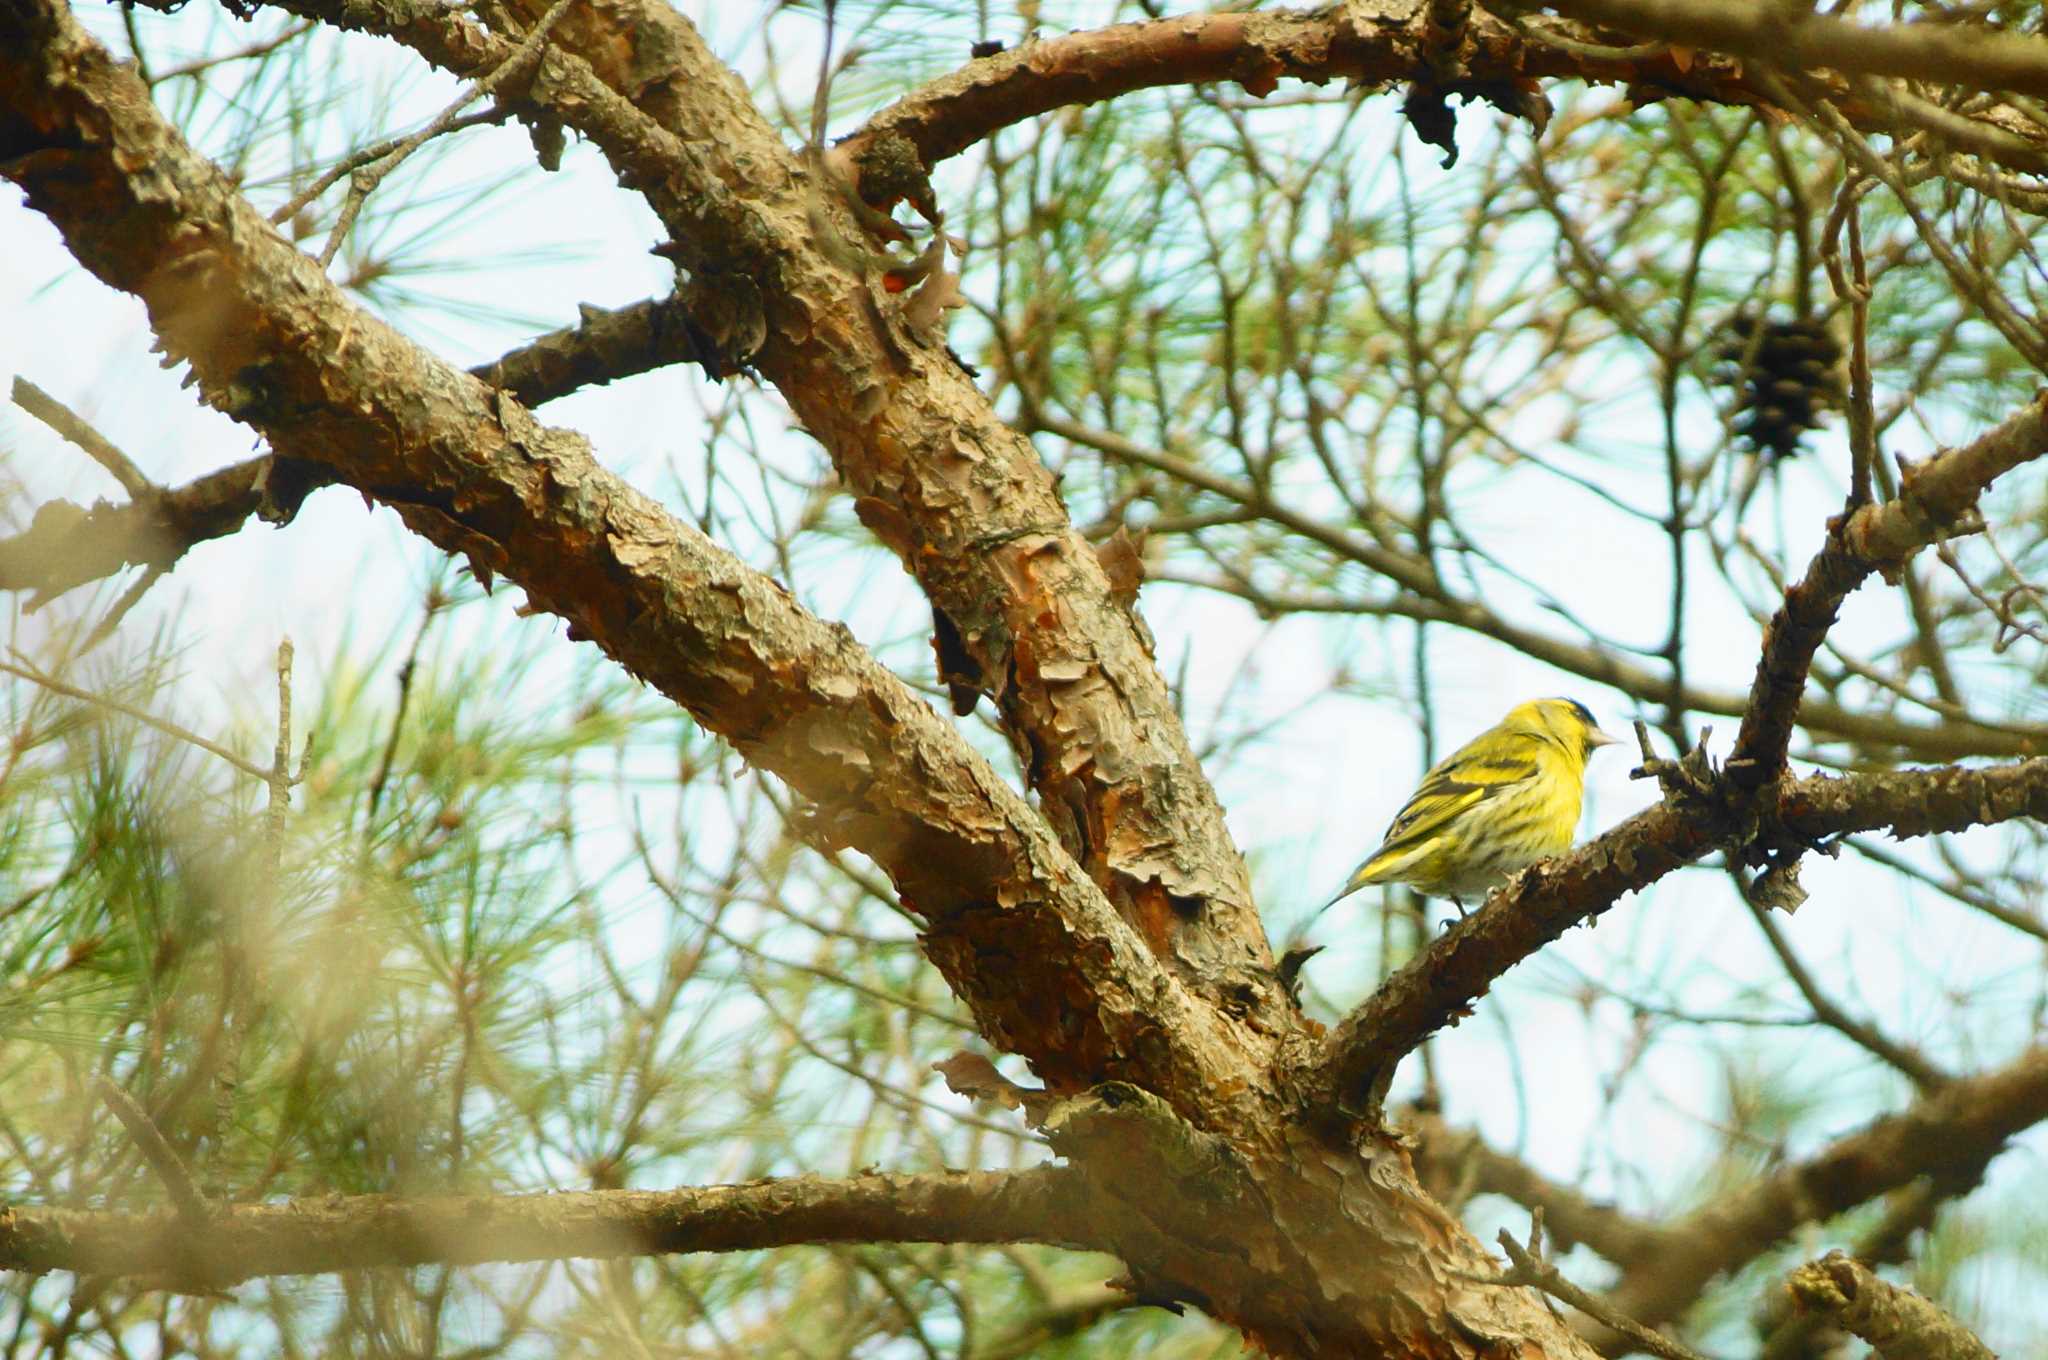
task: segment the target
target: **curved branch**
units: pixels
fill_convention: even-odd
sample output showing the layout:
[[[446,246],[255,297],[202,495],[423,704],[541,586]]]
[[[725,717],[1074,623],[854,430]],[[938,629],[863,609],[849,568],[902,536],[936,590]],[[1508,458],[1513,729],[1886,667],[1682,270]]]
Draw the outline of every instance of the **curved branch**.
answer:
[[[730,1251],[827,1242],[1038,1243],[1101,1251],[1100,1210],[1078,1173],[1067,1167],[1044,1166],[1019,1172],[957,1172],[914,1175],[864,1174],[841,1180],[811,1177],[663,1191],[618,1190],[498,1196],[331,1196],[211,1209],[202,1223],[177,1213],[134,1214],[11,1205],[0,1217],[0,1270],[154,1277],[178,1289],[219,1289],[250,1278],[367,1268],[612,1258],[686,1252]]]
[[[899,557],[958,636],[1063,842],[1157,955],[1213,1001],[1261,1013],[1255,1031],[1277,1035],[1295,1024],[1282,990],[1270,984],[1272,965],[1244,865],[1139,627],[1115,596],[1090,544],[1073,529],[1052,478],[1027,440],[1001,420],[932,327],[887,294],[841,175],[791,151],[687,20],[667,4],[633,3],[571,10],[528,96],[592,141],[659,215],[671,239],[663,251],[689,274],[692,311],[729,366],[748,365],[780,390],[802,427],[827,449],[866,526]],[[464,76],[501,62],[510,42],[453,11],[431,11],[397,0],[279,0],[291,12],[389,35]],[[521,4],[487,12],[493,22],[533,22],[544,6]]]
[[[1393,0],[1353,2],[1311,11],[1192,14],[1066,34],[983,58],[924,86],[878,114],[838,147],[853,162],[870,146],[897,137],[915,146],[927,169],[1014,124],[1058,108],[1097,102],[1147,88],[1229,80],[1260,97],[1284,78],[1322,85],[1334,79],[1369,85],[1428,79],[1432,71],[1427,5]],[[1467,19],[1458,90],[1500,97],[1539,78],[1561,78],[1630,86],[1644,100],[1670,94],[1720,104],[1775,103],[1767,91],[1722,51],[1798,68],[1822,81],[1857,126],[1888,131],[1895,118],[1888,92],[1863,100],[1842,76],[1853,74],[1948,80],[1965,88],[2029,90],[2048,73],[2048,43],[1980,31],[1926,37],[1933,25],[1872,29],[1819,18],[1802,25],[1796,58],[1760,29],[1761,6],[1673,0],[1639,8],[1633,0],[1578,0],[1553,7],[1575,17],[1711,50],[1706,53],[1614,48],[1581,27],[1553,34],[1517,28],[1475,6]],[[1981,150],[2028,168],[2040,163],[2039,132],[2018,119],[1969,121],[1986,129]],[[1978,37],[1996,36],[2005,64],[1987,68],[1974,63]],[[1936,77],[1917,63],[1923,50],[1968,48],[1961,60],[1944,60]]]
[[[1781,775],[1812,660],[1846,597],[1874,572],[1894,573],[1914,551],[1953,531],[1973,511],[1980,495],[1999,475],[2048,453],[2048,391],[1970,444],[1902,469],[1900,495],[1891,501],[1861,507],[1846,518],[1832,522],[1828,539],[1800,581],[1787,589],[1782,604],[1765,629],[1763,650],[1728,768],[1730,779],[1740,789],[1755,790]]]

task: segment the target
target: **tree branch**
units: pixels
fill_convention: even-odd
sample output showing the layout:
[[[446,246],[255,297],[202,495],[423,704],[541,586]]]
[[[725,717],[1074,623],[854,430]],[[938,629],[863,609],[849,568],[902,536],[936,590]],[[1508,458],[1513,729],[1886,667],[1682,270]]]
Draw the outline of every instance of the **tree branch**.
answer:
[[[1869,1268],[1837,1251],[1792,1271],[1785,1287],[1802,1311],[1825,1314],[1837,1326],[1870,1343],[1883,1360],[1996,1360],[1995,1353],[1962,1323],[1919,1294],[1879,1279]]]
[[[1820,1222],[1926,1175],[1946,1184],[1972,1185],[2010,1138],[2048,1117],[2048,1048],[2034,1048],[2006,1067],[1985,1074],[1957,1079],[1899,1113],[1880,1118],[1805,1161],[1782,1167],[1665,1226],[1667,1249],[1626,1270],[1609,1297],[1627,1315],[1652,1325],[1681,1313],[1715,1276],[1742,1268],[1804,1223]]]
[[[2048,42],[2012,31],[1988,27],[1923,23],[1870,26],[1807,10],[1792,10],[1752,0],[1548,0],[1551,8],[1580,21],[1744,57],[1784,70],[1807,71],[1822,68],[1838,73],[1883,76],[1977,91],[2048,95]]]
[[[241,461],[183,485],[114,506],[102,500],[88,510],[60,500],[44,504],[24,532],[0,541],[0,590],[31,590],[31,610],[76,587],[114,574],[133,564],[168,571],[195,545],[238,532],[253,515],[288,523],[308,493],[334,481],[331,472],[314,464],[276,460],[267,455]],[[611,312],[585,305],[579,325],[546,333],[469,372],[532,407],[584,388],[699,357],[682,304],[673,296],[643,301]]]
[[[1802,580],[1787,589],[1783,602],[1765,630],[1763,648],[1727,774],[1738,789],[1753,792],[1781,775],[1812,660],[1846,597],[1873,572],[1895,573],[1915,550],[1953,531],[1971,513],[1983,491],[2001,474],[2048,453],[2048,391],[1967,446],[1938,454],[1922,464],[1903,466],[1900,494],[1894,500],[1862,507],[1831,524],[1828,540],[1811,562]]]
[[[601,468],[580,435],[541,427],[515,399],[449,367],[349,301],[156,114],[138,81],[48,0],[0,0],[0,162],[100,279],[143,297],[166,351],[191,364],[202,397],[260,431],[280,455],[312,462],[394,508],[409,527],[447,551],[464,554],[481,582],[507,572],[543,608],[673,699],[747,758],[816,802],[815,836],[864,849],[893,876],[904,901],[928,921],[927,948],[991,1039],[1066,1081],[1099,1079],[1105,1070],[1182,1094],[1227,1091],[1230,1100],[1261,1101],[1272,1078],[1227,1019],[1177,986],[1028,805],[921,699],[849,637],[801,609],[786,592]],[[1220,1120],[1227,1098],[1202,1111]]]
[[[335,1196],[212,1208],[202,1225],[179,1213],[132,1214],[12,1205],[0,1213],[0,1269],[150,1277],[187,1290],[218,1289],[250,1278],[368,1268],[629,1257],[682,1252],[731,1251],[826,1242],[1042,1243],[1088,1250],[1101,1250],[1100,1215],[1076,1170],[1049,1165],[1018,1172],[952,1172],[915,1175],[865,1174],[842,1180],[812,1177],[664,1191],[588,1191],[506,1196]]]
[[[1259,1013],[1251,1033],[1279,1036],[1296,1021],[1277,985],[1246,871],[1156,665],[1028,440],[1002,422],[933,329],[918,326],[866,263],[876,256],[838,171],[821,174],[790,151],[685,18],[663,3],[581,6],[564,17],[529,96],[591,140],[659,215],[671,239],[663,251],[687,272],[692,313],[730,367],[749,366],[778,387],[802,426],[826,447],[864,522],[896,554],[961,638],[1061,840],[1156,954],[1212,1001]],[[279,0],[291,12],[387,34],[464,76],[500,61],[508,43],[451,11],[427,11],[402,1]],[[938,931],[932,948],[966,958],[990,948],[1008,958],[1016,948]],[[542,6],[514,4],[505,13],[530,24]]]
[[[1721,844],[1740,828],[1720,823],[1715,808],[1667,798],[1574,851],[1533,866],[1448,930],[1351,1013],[1330,1036],[1312,1100],[1328,1112],[1370,1113],[1396,1063],[1432,1033],[1464,1016],[1500,975],[1575,924],[1606,912],[1624,892],[1637,891]],[[1804,846],[1832,836],[1882,828],[1901,838],[1946,832],[2022,818],[2048,821],[2048,757],[1991,769],[1946,768],[1804,779],[1783,786],[1765,823]],[[1623,1306],[1628,1315],[1653,1321],[1641,1308]]]
[[[1427,79],[1431,72],[1428,5],[1385,0],[1302,11],[1178,15],[1052,37],[981,59],[925,85],[875,116],[837,148],[844,160],[857,161],[872,144],[902,138],[915,147],[927,170],[1014,124],[1058,108],[1098,102],[1142,89],[1228,80],[1261,97],[1282,79],[1374,85]],[[1763,27],[1769,13],[1760,5],[1676,0],[1639,7],[1631,0],[1585,0],[1553,7],[1579,18],[1711,50],[1701,53],[1615,48],[1581,28],[1518,27],[1475,7],[1464,27],[1461,89],[1498,92],[1535,79],[1558,78],[1630,86],[1641,100],[1670,94],[1722,105],[1775,102],[1726,52],[1791,67],[1820,82],[1858,126],[1886,132],[1893,124],[1889,98],[1858,99],[1843,75],[1872,74],[1949,81],[1967,88],[2026,90],[2048,74],[2048,43],[1999,35],[2005,64],[1987,69],[1975,62],[1977,31],[1927,37],[1934,25],[1873,29],[1817,18],[1802,24],[1796,58]],[[2021,120],[1972,120],[1988,129],[1984,152],[1996,156],[2028,126]],[[1932,46],[1961,52],[1933,73],[1918,63]],[[2039,134],[2015,147],[2023,167],[2039,163]],[[2001,85],[1994,70],[2023,82]],[[1875,46],[1897,65],[1874,58]]]

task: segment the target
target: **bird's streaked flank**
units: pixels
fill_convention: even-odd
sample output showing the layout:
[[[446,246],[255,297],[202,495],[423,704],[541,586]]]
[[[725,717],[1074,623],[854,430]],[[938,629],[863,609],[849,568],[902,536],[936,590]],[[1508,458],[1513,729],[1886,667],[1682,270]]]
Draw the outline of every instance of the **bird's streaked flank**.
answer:
[[[1526,866],[1569,848],[1579,819],[1586,762],[1593,750],[1618,740],[1599,729],[1586,706],[1568,699],[1546,698],[1519,704],[1501,721],[1431,768],[1389,827],[1379,848],[1363,861],[1317,915],[1355,891],[1373,884],[1402,883],[1430,896],[1448,898],[1463,907],[1465,899],[1481,898]]]

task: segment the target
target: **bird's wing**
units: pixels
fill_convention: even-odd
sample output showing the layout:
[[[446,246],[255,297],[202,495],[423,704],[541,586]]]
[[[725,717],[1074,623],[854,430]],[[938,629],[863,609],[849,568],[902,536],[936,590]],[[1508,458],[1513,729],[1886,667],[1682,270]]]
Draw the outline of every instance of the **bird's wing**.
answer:
[[[1537,777],[1536,765],[1526,759],[1503,759],[1496,755],[1477,755],[1461,750],[1431,769],[1389,827],[1379,850],[1367,860],[1367,865],[1391,853],[1400,852],[1424,842],[1470,810]]]
[[[1476,807],[1537,777],[1538,769],[1530,759],[1505,759],[1496,753],[1479,753],[1469,746],[1460,749],[1428,770],[1416,791],[1393,820],[1380,847],[1355,869],[1339,892],[1317,912],[1317,916],[1343,898],[1375,881],[1379,872],[1403,861],[1449,824]]]

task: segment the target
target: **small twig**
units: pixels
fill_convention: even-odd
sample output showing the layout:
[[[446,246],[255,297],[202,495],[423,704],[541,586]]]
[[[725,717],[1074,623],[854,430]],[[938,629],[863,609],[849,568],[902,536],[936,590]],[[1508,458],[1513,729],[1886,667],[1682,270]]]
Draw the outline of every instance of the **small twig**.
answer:
[[[2037,626],[2026,624],[2012,615],[2011,606],[2018,595],[2029,594],[2039,597],[2042,592],[2039,587],[2024,583],[2006,591],[2002,597],[1994,597],[1971,577],[1950,544],[1937,542],[1935,549],[1937,557],[1957,578],[1973,598],[1988,611],[1999,624],[1999,631],[1993,642],[1994,655],[2006,651],[2019,636],[2048,646],[2048,637]]]
[[[97,1094],[123,1125],[166,1188],[180,1215],[195,1222],[203,1221],[209,1214],[208,1204],[194,1184],[188,1170],[141,1105],[105,1077],[96,1080]]]
[[[1849,514],[1872,500],[1872,470],[1880,455],[1877,445],[1868,340],[1868,318],[1871,293],[1863,247],[1857,203],[1865,180],[1853,175],[1847,179],[1828,220],[1829,236],[1822,256],[1835,294],[1849,304],[1851,351],[1848,421],[1852,456],[1851,487],[1845,509]],[[1847,278],[1844,274],[1836,232],[1846,223],[1850,264]]]
[[[342,178],[355,170],[383,159],[404,144],[405,138],[389,138],[361,148],[343,157],[306,187],[269,215],[270,224],[280,226],[317,199]],[[478,126],[502,123],[511,116],[511,109],[502,105],[495,106],[457,119],[444,131],[455,132]]]
[[[1504,1228],[1497,1239],[1511,1262],[1511,1269],[1496,1277],[1481,1277],[1481,1282],[1506,1287],[1533,1287],[1563,1302],[1623,1336],[1642,1349],[1667,1360],[1707,1360],[1704,1356],[1679,1342],[1632,1319],[1601,1298],[1567,1280],[1542,1256],[1542,1221],[1540,1209],[1533,1214],[1529,1243],[1525,1248]]]
[[[159,494],[159,490],[125,454],[75,413],[27,379],[16,376],[11,395],[15,404],[83,451],[113,476],[135,501],[145,501]]]
[[[269,781],[270,772],[207,738],[127,703],[69,685],[28,666],[0,661],[0,671],[31,682],[60,695],[109,709],[135,719],[168,735],[217,756],[241,771],[259,780]]]
[[[370,193],[424,143],[453,129],[464,109],[501,86],[509,78],[537,61],[550,30],[576,0],[556,0],[503,62],[472,84],[427,125],[401,141],[383,157],[351,172],[351,187],[336,224],[318,258],[323,269],[329,266]]]
[[[271,767],[266,776],[269,795],[267,814],[271,878],[274,886],[280,872],[286,821],[290,805],[290,791],[294,782],[291,770],[291,695],[294,646],[288,635],[280,641],[277,651],[278,707],[277,736]]]
[[[254,43],[236,51],[221,55],[194,60],[155,73],[142,75],[145,83],[152,86],[174,79],[198,75],[210,69],[233,62],[266,56],[315,28],[317,20],[305,20],[288,26],[274,37]]]
[[[98,622],[73,655],[82,656],[110,636],[125,616],[169,569],[165,564],[151,563]]]

